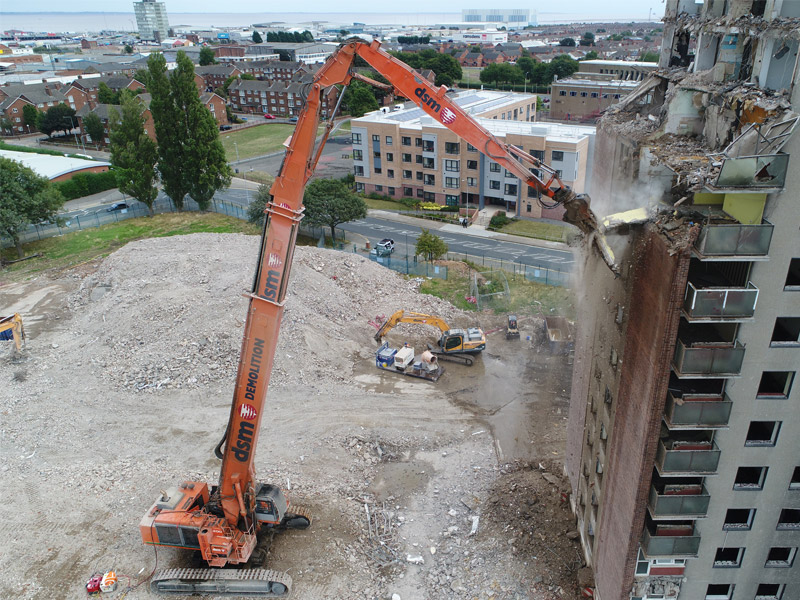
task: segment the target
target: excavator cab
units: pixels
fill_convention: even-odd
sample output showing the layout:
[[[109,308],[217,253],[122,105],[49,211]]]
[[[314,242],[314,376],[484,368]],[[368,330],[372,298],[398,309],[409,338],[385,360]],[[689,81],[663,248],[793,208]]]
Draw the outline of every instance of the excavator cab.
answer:
[[[465,329],[450,329],[443,334],[439,341],[439,345],[443,352],[448,353],[478,353],[485,349],[486,345],[485,336],[479,328],[469,328]]]
[[[288,503],[282,491],[276,486],[268,484],[261,484],[256,495],[255,512],[256,518],[261,524],[274,525],[280,524],[288,508]]]

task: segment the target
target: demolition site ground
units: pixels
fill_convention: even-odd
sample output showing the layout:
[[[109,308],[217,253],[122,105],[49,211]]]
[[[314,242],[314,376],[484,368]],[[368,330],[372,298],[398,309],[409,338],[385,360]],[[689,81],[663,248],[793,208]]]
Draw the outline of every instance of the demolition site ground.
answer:
[[[464,312],[437,298],[418,293],[419,281],[409,280],[357,255],[303,247],[297,248],[271,384],[264,410],[256,464],[259,480],[281,485],[292,501],[309,507],[315,519],[309,530],[278,533],[270,545],[267,567],[290,573],[295,599],[571,599],[579,597],[576,579],[582,563],[562,469],[571,366],[545,344],[541,317],[520,315],[521,340],[505,340],[503,315]],[[249,288],[259,238],[237,234],[198,234],[130,242],[106,259],[0,286],[0,304],[5,312],[22,312],[28,337],[22,357],[13,356],[9,343],[0,348],[1,484],[6,502],[2,530],[4,545],[0,598],[86,598],[84,583],[94,573],[114,569],[120,576],[119,590],[106,598],[151,599],[147,578],[155,568],[202,565],[191,551],[142,546],[137,523],[160,492],[186,479],[216,483],[220,465],[211,452],[223,433],[228,418],[246,308],[242,292]],[[448,363],[439,383],[419,381],[375,369],[375,319],[401,309],[439,315],[453,326],[479,326],[489,332],[486,349],[472,368]],[[423,326],[399,325],[387,337],[392,345],[433,343],[439,332]]]

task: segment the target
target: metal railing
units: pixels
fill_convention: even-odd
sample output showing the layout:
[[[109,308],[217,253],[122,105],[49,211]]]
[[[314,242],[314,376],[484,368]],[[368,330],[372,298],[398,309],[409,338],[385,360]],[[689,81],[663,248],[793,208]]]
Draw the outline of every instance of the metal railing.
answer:
[[[680,338],[676,345],[673,364],[679,376],[708,376],[725,377],[738,376],[741,372],[745,351],[745,347],[738,340],[728,343],[715,343],[686,345]]]
[[[649,505],[653,518],[678,517],[702,517],[707,514],[710,498],[711,497],[703,485],[700,493],[690,494],[669,494],[661,493],[652,485],[649,497]]]
[[[759,290],[756,286],[749,282],[746,287],[717,287],[697,288],[690,281],[687,285],[683,310],[687,319],[692,321],[735,320],[749,319],[754,316]]]
[[[761,224],[708,224],[704,226],[695,244],[695,249],[702,257],[731,257],[766,256],[769,250],[774,226],[764,219]]]

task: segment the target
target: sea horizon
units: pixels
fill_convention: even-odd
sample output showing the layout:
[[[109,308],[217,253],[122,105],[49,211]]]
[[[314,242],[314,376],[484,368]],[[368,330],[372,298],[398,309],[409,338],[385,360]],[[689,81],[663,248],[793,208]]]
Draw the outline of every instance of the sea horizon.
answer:
[[[348,25],[363,23],[367,25],[395,25],[402,26],[423,25],[427,26],[443,23],[456,23],[462,21],[460,12],[316,12],[232,12],[208,13],[168,12],[170,27],[212,28],[250,27],[255,24],[282,22],[292,25],[315,22]],[[134,12],[62,11],[28,11],[24,12],[0,11],[0,31],[17,30],[28,32],[64,32],[73,33],[98,32],[103,30],[126,31],[137,31]],[[647,21],[648,14],[624,14],[613,15],[600,11],[596,14],[559,13],[537,11],[537,17],[540,25],[570,23]]]

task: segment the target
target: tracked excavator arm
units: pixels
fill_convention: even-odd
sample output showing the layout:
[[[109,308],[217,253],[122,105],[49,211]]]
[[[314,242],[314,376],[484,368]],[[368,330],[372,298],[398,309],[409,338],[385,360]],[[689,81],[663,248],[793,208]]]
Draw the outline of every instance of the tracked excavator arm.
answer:
[[[15,314],[0,318],[0,340],[13,340],[16,348],[17,352],[22,352],[22,344],[25,338],[24,329],[22,319],[18,313],[13,313]]]
[[[399,323],[408,323],[425,324],[435,326],[444,334],[450,329],[449,325],[440,318],[433,316],[420,313],[410,312],[406,312],[403,310],[399,310],[388,318],[375,334],[375,339],[380,342],[385,335]]]
[[[264,405],[280,329],[298,227],[303,215],[303,191],[315,168],[333,124],[331,120],[318,144],[317,133],[324,90],[335,85],[347,86],[356,75],[351,70],[357,55],[387,79],[396,94],[415,101],[424,111],[551,200],[550,206],[564,204],[571,219],[586,232],[594,231],[597,224],[585,200],[575,195],[559,180],[556,171],[520,149],[499,141],[446,96],[447,88],[434,86],[411,69],[379,48],[379,43],[350,40],[339,47],[305,88],[305,103],[284,157],[283,163],[271,190],[252,289],[248,295],[248,307],[237,376],[227,429],[216,453],[223,460],[218,485],[210,488],[206,482],[185,481],[162,492],[140,522],[140,532],[144,543],[198,550],[207,563],[215,568],[245,563],[257,552],[258,533],[266,528],[300,528],[310,526],[310,518],[304,509],[291,505],[278,487],[256,482],[254,463]],[[247,572],[227,569],[175,569],[154,575],[150,588],[158,592],[285,596],[290,592],[291,580],[287,575],[258,569]]]

